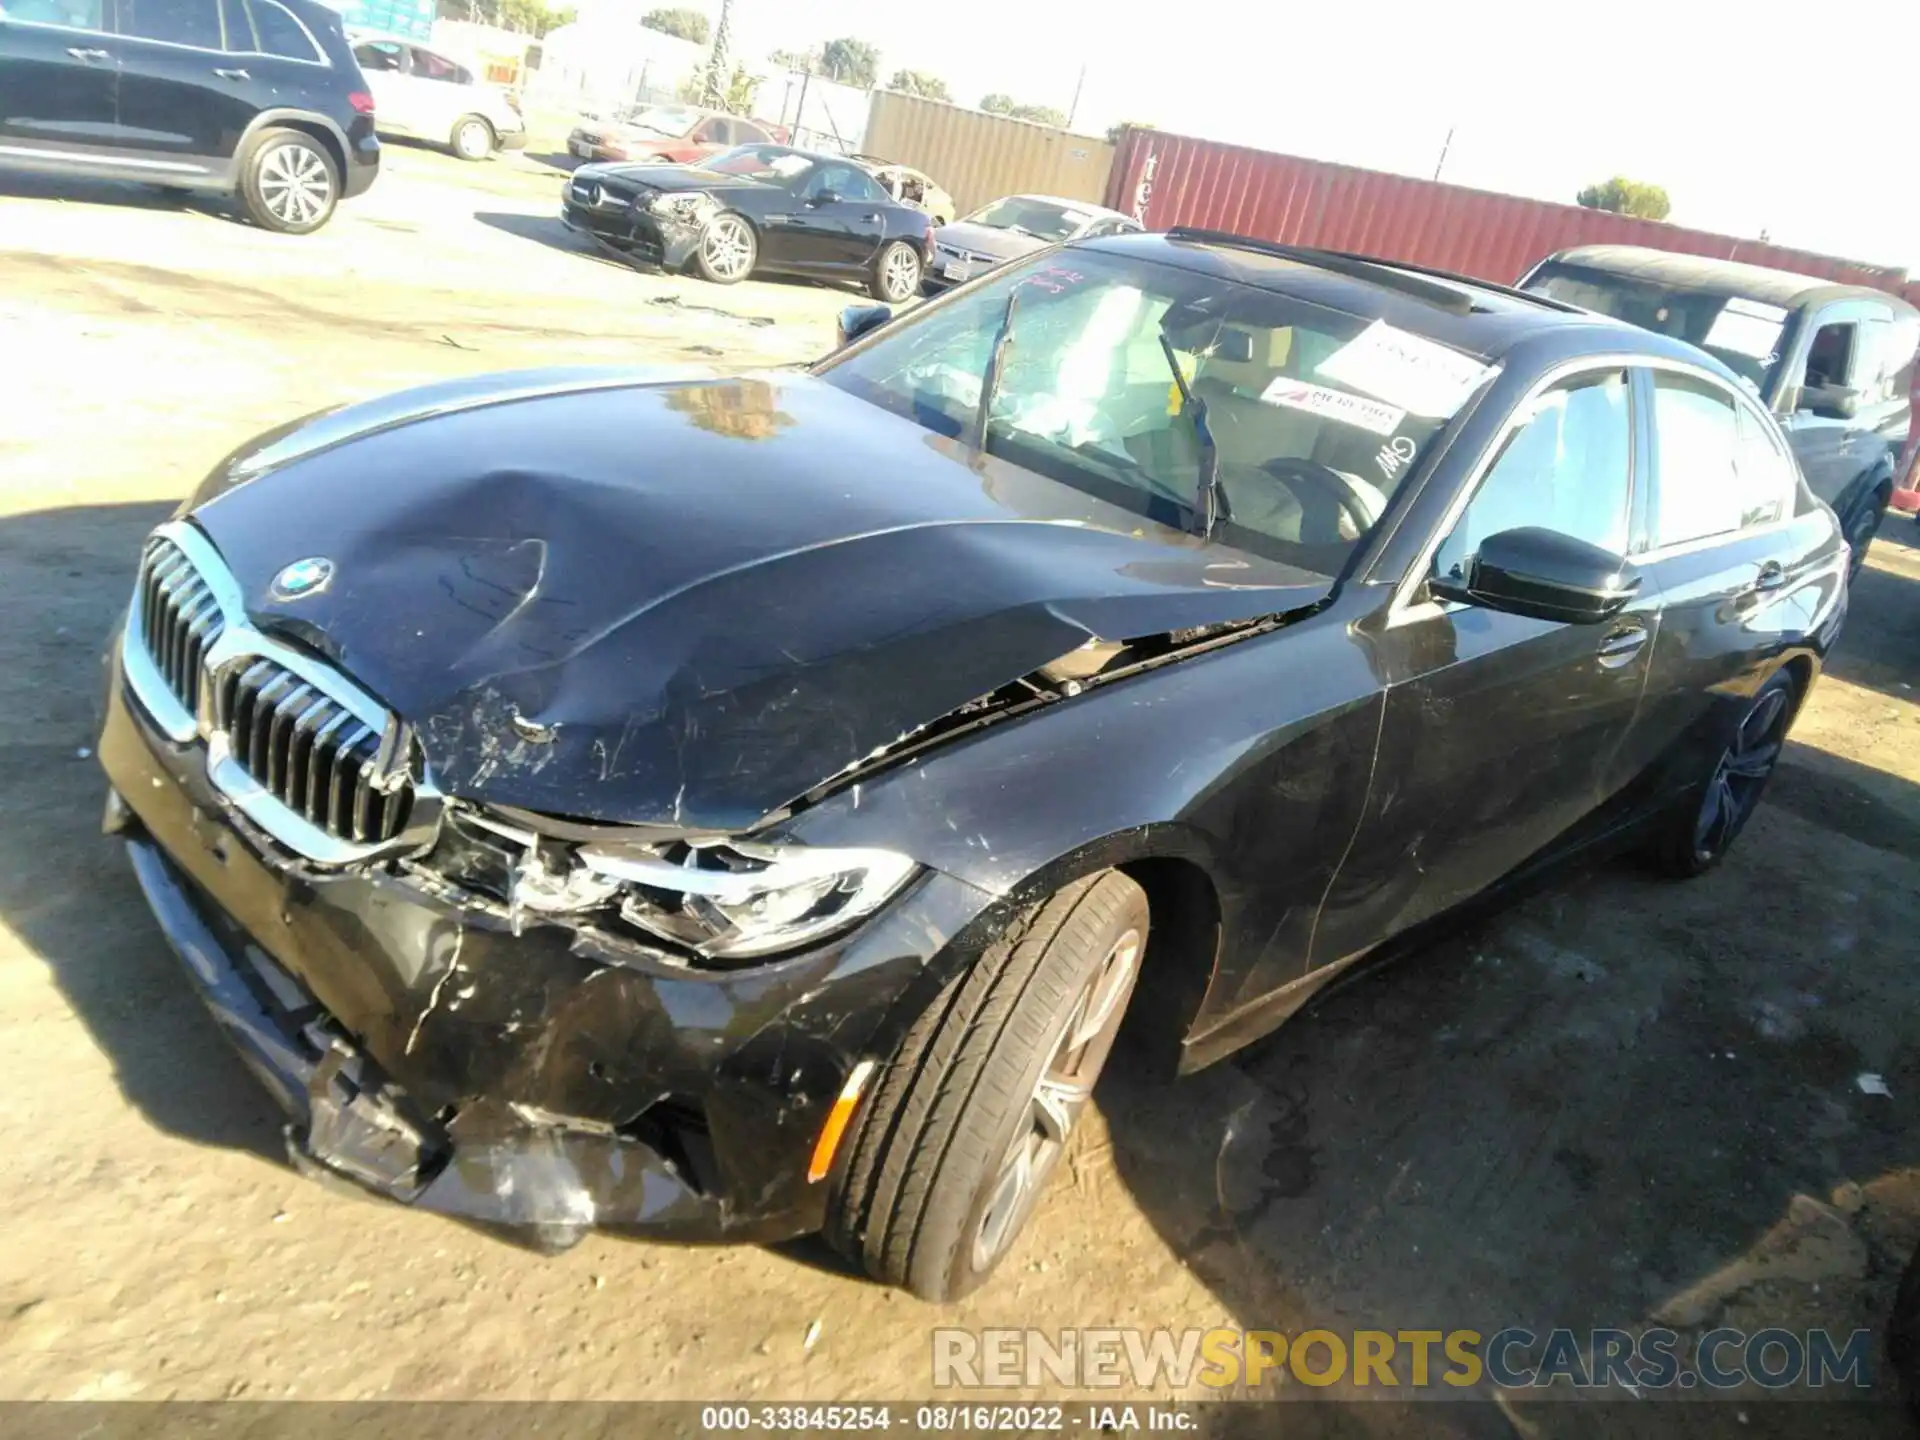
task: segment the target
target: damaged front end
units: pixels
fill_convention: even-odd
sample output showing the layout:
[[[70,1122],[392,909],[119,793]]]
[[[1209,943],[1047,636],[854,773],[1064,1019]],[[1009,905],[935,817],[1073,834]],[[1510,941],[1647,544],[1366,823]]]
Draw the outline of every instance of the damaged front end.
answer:
[[[111,648],[107,715],[98,750],[143,890],[210,1009],[289,1115],[289,1149],[302,1167],[414,1205],[558,1243],[595,1224],[694,1238],[774,1239],[819,1228],[831,1186],[818,1145],[851,1077],[869,1074],[1000,918],[1001,885],[923,854],[908,828],[810,828],[917,756],[1143,673],[1287,624],[1326,601],[1328,577],[1036,508],[1060,492],[989,491],[948,457],[875,433],[864,405],[812,380],[688,383],[531,377],[486,394],[436,392],[325,416],[234,457],[147,545],[123,634]],[[687,522],[740,438],[714,415],[766,418],[723,524]],[[840,434],[839,453],[784,438],[800,428]],[[636,477],[632,433],[646,429],[649,462]],[[877,462],[922,467],[914,485]]]
[[[413,731],[314,652],[255,630],[223,565],[190,525],[173,524],[150,545],[123,634],[111,648],[107,716],[98,751],[113,788],[107,828],[123,835],[149,905],[229,1039],[288,1114],[288,1151],[301,1170],[554,1247],[599,1224],[690,1238],[777,1238],[818,1228],[823,1187],[805,1177],[822,1122],[859,1059],[885,1048],[899,998],[990,897],[884,850],[822,850],[502,813],[438,792]]]

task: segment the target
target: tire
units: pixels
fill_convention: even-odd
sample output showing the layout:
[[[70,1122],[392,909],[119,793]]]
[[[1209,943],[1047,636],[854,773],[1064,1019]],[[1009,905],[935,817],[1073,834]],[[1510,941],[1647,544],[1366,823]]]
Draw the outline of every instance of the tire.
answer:
[[[875,260],[873,273],[869,281],[869,292],[875,299],[892,304],[903,303],[918,294],[922,277],[922,260],[918,251],[908,242],[897,240],[884,245]]]
[[[1851,550],[1848,574],[1849,585],[1854,582],[1863,567],[1868,549],[1886,514],[1890,499],[1890,492],[1878,490],[1848,528],[1847,537]]]
[[[471,114],[461,117],[453,126],[449,139],[450,148],[456,157],[465,161],[477,163],[492,158],[496,145],[496,136],[491,124],[483,117]]]
[[[1149,917],[1146,895],[1136,882],[1114,870],[1074,881],[1020,917],[919,1017],[879,1082],[857,1130],[842,1186],[829,1210],[828,1241],[874,1278],[936,1303],[955,1299],[978,1287],[1010,1251],[1031,1213],[1111,1050],[1146,947]]]
[[[1748,704],[1705,782],[1692,788],[1660,819],[1644,854],[1654,870],[1671,878],[1686,879],[1706,873],[1724,857],[1753,813],[1777,762],[1797,706],[1799,688],[1791,672],[1779,671],[1760,687]]]
[[[319,140],[301,131],[270,127],[256,136],[241,164],[239,198],[249,218],[266,229],[289,234],[307,234],[319,229],[331,218],[340,196],[339,168]]]
[[[757,261],[757,237],[750,222],[736,212],[723,212],[709,221],[694,254],[694,263],[700,274],[713,283],[727,285],[737,283],[751,274]]]

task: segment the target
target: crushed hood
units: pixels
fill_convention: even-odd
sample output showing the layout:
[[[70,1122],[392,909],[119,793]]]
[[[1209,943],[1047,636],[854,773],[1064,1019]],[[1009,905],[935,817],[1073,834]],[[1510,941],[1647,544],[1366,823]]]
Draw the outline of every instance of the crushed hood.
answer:
[[[975,254],[984,255],[999,261],[1006,261],[1044,248],[1052,242],[1015,231],[964,221],[957,221],[939,228],[934,237],[936,242]]]
[[[579,167],[589,172],[585,178],[608,178],[644,185],[663,192],[763,192],[777,188],[766,182],[747,176],[711,171],[697,163],[683,164],[643,161],[599,162],[590,167]],[[680,142],[660,142],[669,147]]]
[[[1120,640],[1286,612],[1325,598],[1330,579],[1194,540],[1010,464],[982,456],[803,373],[679,381],[570,375],[497,377],[498,399],[471,381],[319,417],[238,455],[211,480],[193,517],[234,569],[256,623],[320,650],[414,725],[436,784],[447,793],[560,815],[738,831],[906,734],[1096,638]],[[282,567],[317,555],[335,566],[326,589],[284,602],[269,591]]]

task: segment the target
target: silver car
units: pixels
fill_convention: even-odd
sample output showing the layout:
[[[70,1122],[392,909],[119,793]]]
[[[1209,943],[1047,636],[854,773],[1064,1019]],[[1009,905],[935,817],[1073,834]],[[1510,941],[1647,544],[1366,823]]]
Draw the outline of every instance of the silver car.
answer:
[[[1050,196],[1025,194],[1003,197],[953,223],[939,227],[934,234],[934,254],[923,280],[923,290],[931,294],[985,272],[1011,259],[1054,244],[1086,238],[1142,230],[1140,223],[1123,213],[1083,202]]]

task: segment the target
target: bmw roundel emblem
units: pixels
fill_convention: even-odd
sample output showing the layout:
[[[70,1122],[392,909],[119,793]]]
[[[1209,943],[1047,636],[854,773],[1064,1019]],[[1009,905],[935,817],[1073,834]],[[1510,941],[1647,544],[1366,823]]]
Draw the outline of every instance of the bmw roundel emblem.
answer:
[[[272,583],[271,589],[275,599],[294,600],[319,592],[327,586],[334,572],[333,562],[323,557],[308,557],[288,565],[277,574]]]

